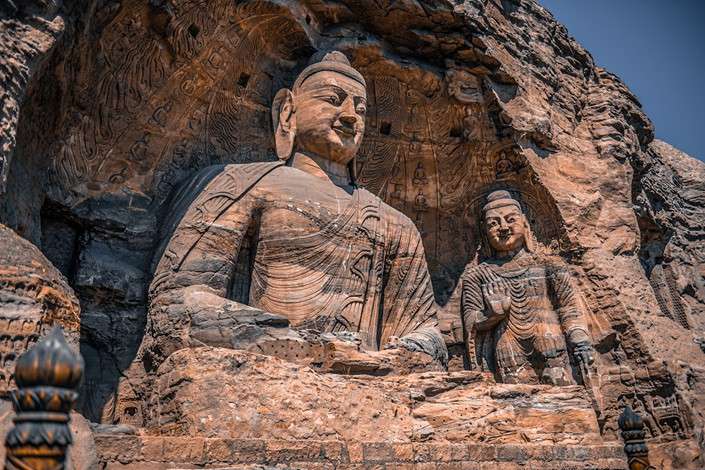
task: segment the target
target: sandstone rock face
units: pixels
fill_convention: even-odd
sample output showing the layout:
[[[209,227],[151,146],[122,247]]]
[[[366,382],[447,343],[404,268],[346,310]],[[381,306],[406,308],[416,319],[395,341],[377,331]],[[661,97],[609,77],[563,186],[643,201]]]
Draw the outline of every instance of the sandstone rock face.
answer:
[[[653,128],[636,99],[618,78],[595,65],[591,57],[547,11],[531,0],[446,2],[290,1],[283,2],[70,0],[61,2],[14,2],[0,11],[0,72],[3,88],[0,128],[3,194],[0,221],[18,232],[3,235],[3,247],[19,247],[2,269],[8,273],[3,293],[14,315],[21,304],[36,315],[59,318],[78,333],[78,309],[60,278],[28,243],[34,243],[66,278],[80,301],[81,348],[87,366],[81,413],[91,420],[159,429],[155,416],[168,416],[175,433],[199,435],[204,449],[215,444],[217,411],[228,402],[220,384],[248,403],[279,410],[261,394],[257,365],[277,376],[277,395],[285,401],[285,382],[318,387],[344,409],[353,402],[333,393],[337,386],[348,388],[387,419],[397,405],[407,411],[398,424],[382,428],[389,438],[409,439],[414,422],[426,420],[444,440],[501,436],[498,421],[467,427],[442,426],[510,402],[505,419],[514,423],[511,434],[545,419],[538,412],[544,402],[552,414],[566,406],[592,445],[617,438],[616,416],[627,403],[645,416],[654,461],[677,468],[696,467],[705,422],[703,344],[705,334],[704,165],[653,137]],[[356,165],[360,184],[411,219],[421,233],[436,300],[443,308],[443,328],[451,354],[451,374],[363,379],[327,375],[247,353],[217,350],[232,363],[219,365],[212,349],[197,352],[210,369],[202,371],[192,350],[174,358],[188,378],[167,401],[164,394],[174,379],[162,367],[156,383],[144,373],[150,365],[140,352],[147,320],[147,291],[170,197],[190,175],[211,164],[275,161],[270,105],[278,89],[289,87],[314,51],[342,50],[366,79],[368,100],[366,132]],[[582,389],[491,385],[466,370],[457,286],[464,269],[475,264],[481,237],[480,214],[487,193],[500,189],[518,196],[539,246],[564,262],[582,297],[596,354],[594,380]],[[154,468],[201,463],[211,455],[204,451],[179,459],[166,456],[169,442],[122,436],[104,440],[106,450],[130,442],[132,456],[103,454],[113,468]],[[339,439],[362,438],[306,401],[302,393],[293,405],[314,409],[298,430],[265,413],[265,422],[283,438],[315,431],[317,418]],[[426,379],[446,391],[416,402],[398,391]],[[551,413],[536,439],[572,439],[577,430],[561,429]],[[599,398],[600,417],[590,424],[584,413],[590,396]],[[238,362],[247,369],[249,393],[235,388]],[[461,390],[476,406],[460,410],[451,399]],[[522,399],[531,412],[526,420],[514,413]],[[250,417],[254,411],[244,406],[228,416]],[[391,401],[364,399],[367,388]],[[142,456],[140,449],[153,444],[163,450]],[[224,399],[210,400],[202,382]],[[222,458],[222,465],[246,465],[235,458]],[[42,284],[51,290],[27,291],[26,286]],[[238,432],[233,423],[222,432]]]
[[[13,378],[16,359],[35,344],[40,337],[48,333],[52,326],[62,326],[69,342],[78,350],[80,323],[80,311],[77,298],[63,276],[46,258],[38,248],[5,226],[0,225],[0,302],[0,395],[15,387]]]
[[[399,442],[478,442],[556,444],[598,444],[601,439],[594,412],[581,387],[561,387],[496,384],[484,374],[473,371],[450,373],[434,372],[379,378],[365,375],[355,376],[324,374],[271,357],[220,348],[198,348],[173,354],[160,368],[154,401],[148,409],[155,412],[150,421],[149,432],[162,435],[291,440],[321,440]]]

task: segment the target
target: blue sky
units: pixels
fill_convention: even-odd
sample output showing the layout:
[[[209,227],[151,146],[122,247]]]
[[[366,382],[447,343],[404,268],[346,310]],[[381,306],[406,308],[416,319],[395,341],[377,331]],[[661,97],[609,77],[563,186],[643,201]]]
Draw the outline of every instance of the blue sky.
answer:
[[[692,156],[705,161],[705,0],[539,0],[568,30],[581,45],[591,53],[596,63],[619,76],[639,99],[647,114],[655,125],[656,137],[666,141]]]

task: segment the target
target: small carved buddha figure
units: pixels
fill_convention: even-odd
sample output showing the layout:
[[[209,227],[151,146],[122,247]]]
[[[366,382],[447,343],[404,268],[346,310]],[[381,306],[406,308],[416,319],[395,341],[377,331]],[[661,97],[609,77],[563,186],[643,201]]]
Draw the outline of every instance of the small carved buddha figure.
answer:
[[[351,332],[370,355],[389,347],[428,354],[442,363],[448,353],[438,330],[433,292],[419,232],[409,219],[355,183],[355,157],[364,133],[366,105],[366,81],[341,52],[331,52],[301,71],[292,88],[278,91],[272,109],[276,150],[281,161],[212,167],[201,172],[175,197],[172,210],[165,225],[168,231],[160,249],[161,254],[150,289],[148,353],[157,364],[178,349],[200,345],[238,347],[251,325],[345,335]]]
[[[532,252],[533,244],[529,227],[520,205],[507,191],[495,191],[489,195],[482,210],[483,248],[489,257],[465,272],[461,280],[461,308],[465,339],[469,357],[475,359],[480,367],[493,372],[499,381],[507,383],[545,383],[557,385],[574,384],[569,352],[575,359],[577,368],[588,367],[593,361],[593,351],[586,323],[569,272],[557,262],[541,259]]]

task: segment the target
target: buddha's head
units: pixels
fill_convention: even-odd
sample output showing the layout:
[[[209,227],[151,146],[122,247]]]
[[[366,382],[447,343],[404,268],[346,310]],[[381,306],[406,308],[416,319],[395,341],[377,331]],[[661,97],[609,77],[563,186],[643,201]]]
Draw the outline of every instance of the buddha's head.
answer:
[[[352,68],[348,60],[342,53],[335,51],[324,55],[322,59],[313,62],[299,74],[291,90],[283,89],[278,92],[274,100],[272,111],[277,152],[280,159],[286,160],[295,152],[317,155],[342,164],[351,165],[364,135],[366,106],[366,84],[361,74]]]
[[[529,241],[530,231],[527,220],[523,213],[519,202],[512,197],[508,191],[501,190],[492,192],[488,195],[486,204],[482,208],[483,219],[482,219],[485,238],[493,255],[505,256],[508,254],[515,253],[521,249],[526,248]]]

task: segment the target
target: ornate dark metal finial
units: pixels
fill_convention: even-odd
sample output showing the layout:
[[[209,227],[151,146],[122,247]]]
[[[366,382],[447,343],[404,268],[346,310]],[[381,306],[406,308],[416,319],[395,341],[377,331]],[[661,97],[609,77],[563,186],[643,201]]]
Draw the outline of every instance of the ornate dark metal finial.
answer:
[[[625,445],[624,450],[627,455],[629,468],[631,470],[651,470],[655,468],[650,465],[648,454],[648,448],[645,441],[645,435],[643,419],[638,413],[634,412],[630,406],[626,406],[618,420],[618,422]]]
[[[5,444],[7,452],[5,470],[63,470],[67,449],[72,442],[72,436],[68,425],[70,417],[69,413],[79,395],[76,391],[83,373],[83,359],[69,348],[61,329],[56,327],[34,347],[25,353],[17,360],[15,374],[18,390],[12,391],[11,396],[16,414],[14,420],[15,426],[7,435]]]

